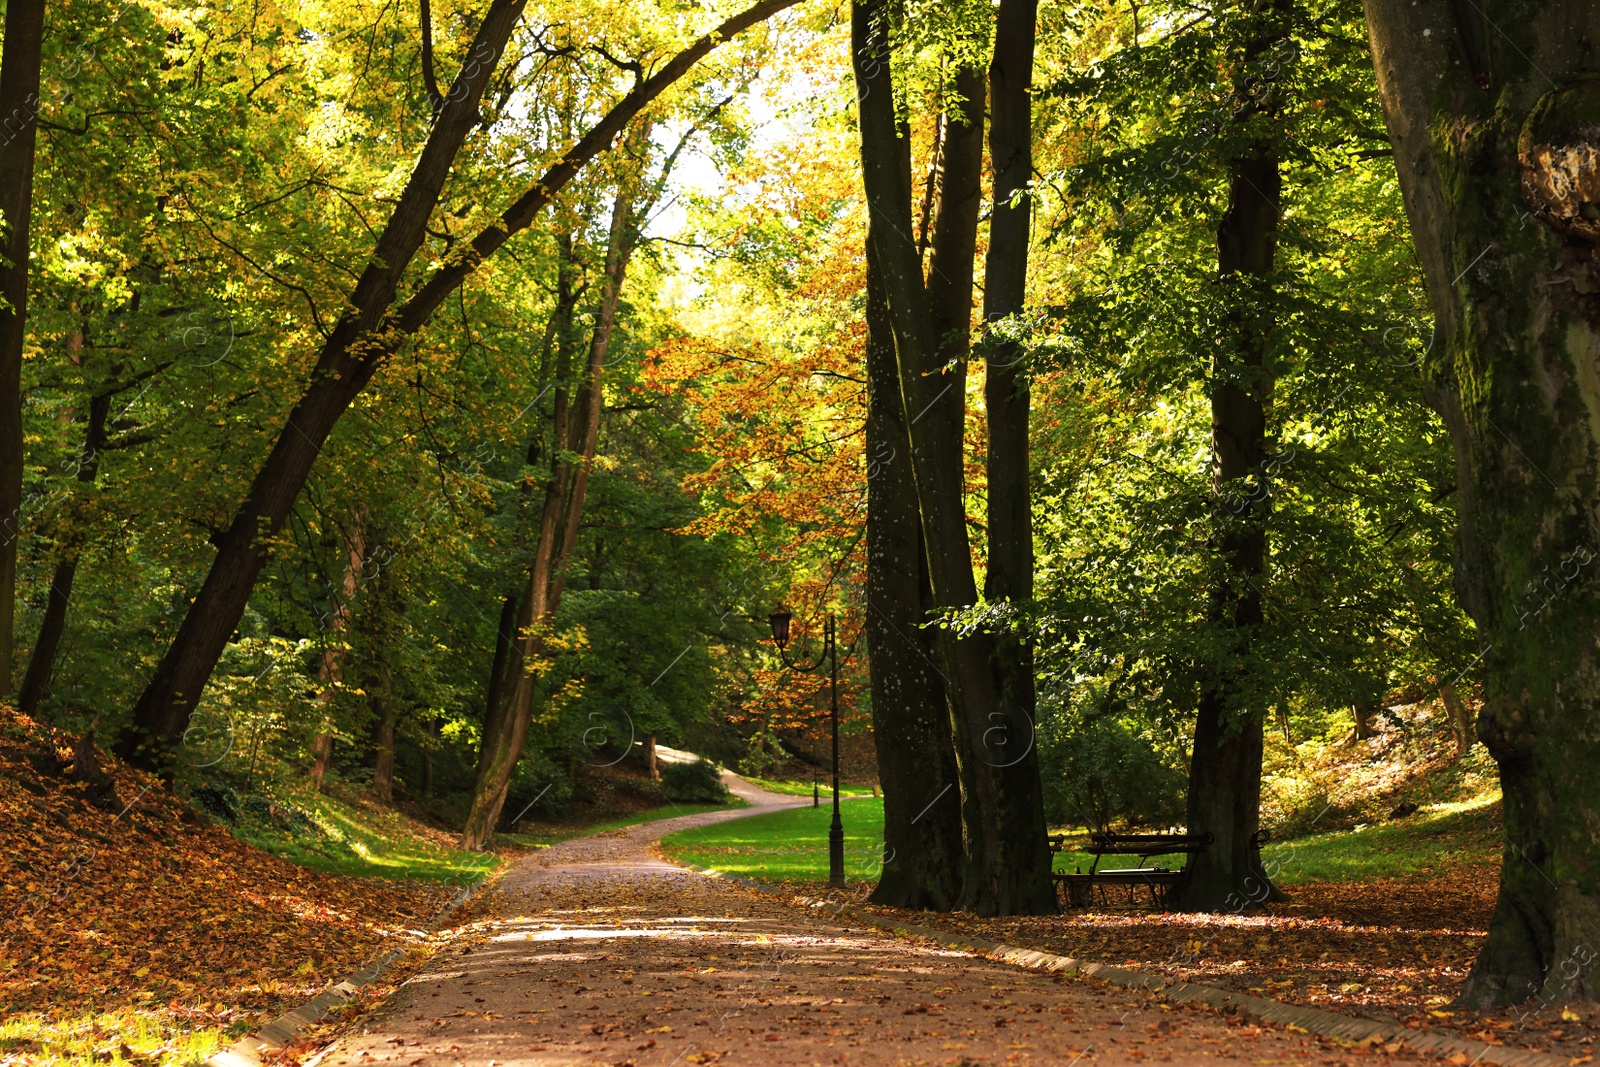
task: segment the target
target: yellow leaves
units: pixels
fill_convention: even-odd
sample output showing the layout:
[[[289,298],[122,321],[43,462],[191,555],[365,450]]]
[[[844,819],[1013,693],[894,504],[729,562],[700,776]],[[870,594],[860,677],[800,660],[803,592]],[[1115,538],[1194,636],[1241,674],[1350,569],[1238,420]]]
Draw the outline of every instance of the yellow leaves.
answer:
[[[1576,1022],[1580,1020],[1581,1016],[1569,1008],[1563,1008],[1561,1015],[1562,1020],[1568,1022]]]

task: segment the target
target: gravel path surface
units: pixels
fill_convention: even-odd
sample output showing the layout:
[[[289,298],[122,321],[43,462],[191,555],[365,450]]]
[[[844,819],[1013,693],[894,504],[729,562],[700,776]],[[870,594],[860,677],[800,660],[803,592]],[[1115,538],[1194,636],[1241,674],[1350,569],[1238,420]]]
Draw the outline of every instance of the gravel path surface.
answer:
[[[476,923],[322,1060],[323,1065],[620,1065],[672,1067],[689,1064],[927,1064],[1370,1063],[1382,1053],[1351,1050],[1308,1036],[1172,1005],[1092,981],[1041,974],[853,926],[732,883],[688,872],[654,856],[651,845],[665,833],[810,802],[808,798],[771,795],[734,780],[753,808],[665,820],[570,841],[532,855],[518,865],[485,900]]]

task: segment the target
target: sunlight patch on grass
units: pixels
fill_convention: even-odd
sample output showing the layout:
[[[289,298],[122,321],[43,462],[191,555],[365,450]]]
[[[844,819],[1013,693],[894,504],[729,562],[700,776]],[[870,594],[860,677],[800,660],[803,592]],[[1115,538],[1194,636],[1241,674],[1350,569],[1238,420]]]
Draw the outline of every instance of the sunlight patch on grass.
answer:
[[[497,856],[452,848],[439,843],[448,836],[415,823],[392,810],[306,789],[284,796],[279,800],[304,815],[306,823],[297,827],[263,817],[244,816],[234,828],[235,836],[251,845],[305,867],[345,875],[433,881],[464,885],[474,883],[495,869],[501,861]]]
[[[742,776],[752,784],[767,791],[787,795],[813,795],[813,783],[809,780],[778,780],[746,776]],[[841,782],[840,787],[841,796],[864,796],[873,795],[873,788],[868,785]],[[820,784],[820,793],[825,803],[831,795],[831,780],[824,779]]]
[[[825,881],[828,876],[828,832],[831,821],[831,805],[816,808],[802,807],[667,834],[662,840],[663,850],[673,859],[733,875],[760,880]],[[841,805],[841,818],[845,831],[845,871],[848,882],[875,881],[881,869],[883,822],[883,799],[868,797]]]
[[[193,1020],[180,1020],[166,1014],[131,1009],[55,1018],[41,1013],[17,1014],[0,1021],[0,1061],[40,1067],[85,1063],[124,1064],[160,1062],[180,1067],[200,1064],[234,1039],[229,1034],[245,1028],[238,1025],[218,1025],[214,1016],[195,1010]]]

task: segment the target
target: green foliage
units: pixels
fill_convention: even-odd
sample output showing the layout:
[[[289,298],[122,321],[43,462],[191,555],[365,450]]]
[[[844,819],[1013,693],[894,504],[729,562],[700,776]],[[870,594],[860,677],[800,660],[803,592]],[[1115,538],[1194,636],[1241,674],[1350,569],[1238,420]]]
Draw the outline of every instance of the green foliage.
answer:
[[[738,762],[740,774],[753,780],[770,775],[790,757],[775,732],[763,726],[745,740],[746,753]]]
[[[1046,815],[1051,826],[1085,826],[1095,829],[1126,827],[1162,828],[1183,824],[1186,770],[1174,765],[1170,755],[1163,754],[1139,728],[1110,715],[1076,723],[1040,739],[1040,767],[1045,780]]]
[[[1043,714],[1057,715],[1114,692],[1121,721],[1167,748],[1182,746],[1200,696],[1225,676],[1236,712],[1294,708],[1294,729],[1317,736],[1350,704],[1454,677],[1474,659],[1470,628],[1449,587],[1455,475],[1443,425],[1424,400],[1416,363],[1428,343],[1428,303],[1411,248],[1394,168],[1368,115],[1376,114],[1371,65],[1357,11],[1326,4],[1203,14],[1141,8],[1138,40],[1126,13],[1088,5],[1066,9],[1062,36],[1045,40],[1040,182],[1060,195],[1041,197],[1039,224],[1048,234],[1031,282],[1040,311],[1013,328],[1028,346],[1035,373],[1038,602],[1014,619],[974,611],[972,620],[1030,627],[1037,643]],[[1255,143],[1278,153],[1284,181],[1275,274],[1261,282],[1217,277],[1216,229],[1226,204],[1227,160]],[[1235,483],[1217,485],[1211,446],[1210,394],[1225,379],[1253,384],[1269,376],[1268,460]],[[1259,588],[1265,620],[1242,638],[1217,620],[1217,592],[1229,579],[1220,548],[1230,531],[1265,521],[1270,555]],[[1263,338],[1269,368],[1251,372],[1237,353],[1240,334]],[[1251,51],[1263,37],[1281,45]]]
[[[691,762],[663,763],[660,768],[662,793],[672,800],[687,802],[720,803],[728,797],[728,790],[721,777],[721,772],[717,765],[707,760],[698,759]]]

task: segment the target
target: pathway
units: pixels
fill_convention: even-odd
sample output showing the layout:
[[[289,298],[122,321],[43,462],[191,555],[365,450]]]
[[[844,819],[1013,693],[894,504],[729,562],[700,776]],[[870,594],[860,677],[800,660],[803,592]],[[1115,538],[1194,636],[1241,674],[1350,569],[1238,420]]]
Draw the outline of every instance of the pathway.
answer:
[[[530,856],[509,872],[484,903],[485,928],[455,941],[322,1061],[324,1067],[385,1064],[430,1067],[570,1064],[657,1067],[712,1063],[761,1065],[1072,1064],[1370,1062],[1373,1054],[1346,1050],[1306,1035],[1252,1025],[1206,1010],[1185,1009],[1089,980],[1040,974],[851,925],[744,887],[682,870],[654,856],[651,845],[666,833],[807,803],[809,798],[776,796],[730,776],[730,783],[753,807],[665,820],[569,841]]]

